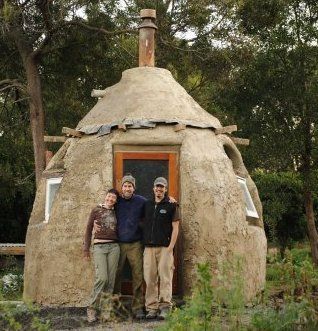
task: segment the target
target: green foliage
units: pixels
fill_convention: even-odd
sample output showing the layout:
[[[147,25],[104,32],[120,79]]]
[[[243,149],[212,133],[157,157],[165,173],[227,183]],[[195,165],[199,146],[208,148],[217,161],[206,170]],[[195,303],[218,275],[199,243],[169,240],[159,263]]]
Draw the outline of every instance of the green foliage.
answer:
[[[267,287],[269,291],[283,290],[285,298],[288,300],[296,298],[298,300],[305,298],[310,302],[312,299],[312,294],[318,287],[318,272],[312,263],[309,250],[307,249],[303,249],[295,248],[290,251],[287,251],[286,257],[281,260],[272,260],[267,266]]]
[[[16,331],[21,330],[47,331],[51,330],[50,321],[42,319],[39,315],[40,311],[38,307],[34,305],[30,304],[22,304],[15,305],[8,303],[0,303],[0,328],[3,330],[12,330]],[[21,320],[24,322],[22,324]]]
[[[275,331],[282,330],[280,331],[298,330],[302,327],[306,326],[306,330],[312,328],[317,327],[316,316],[315,311],[313,307],[310,303],[304,300],[300,302],[292,302],[287,304],[280,310],[276,310],[272,308],[266,308],[262,307],[259,311],[254,314],[252,318],[252,324],[257,330],[268,331]]]
[[[241,19],[241,24],[245,32],[253,34],[258,33],[264,30],[269,28],[274,27],[278,24],[281,19],[281,13],[283,9],[283,0],[242,0],[244,1],[239,1],[238,14]]]
[[[268,238],[275,244],[279,246],[282,256],[287,246],[292,246],[292,242],[304,240],[306,236],[306,225],[303,198],[303,186],[302,181],[299,175],[289,172],[268,173],[259,170],[253,172],[252,176],[258,188],[263,207],[263,217]]]
[[[160,330],[186,331],[213,330],[221,330],[224,323],[231,328],[238,330],[242,327],[242,316],[244,312],[244,290],[242,274],[242,260],[238,257],[229,262],[220,264],[216,279],[217,286],[212,284],[211,266],[207,263],[198,265],[198,278],[191,297],[187,299],[184,307],[175,309],[168,317],[167,322]]]
[[[266,292],[261,303],[253,307],[245,306],[242,262],[242,258],[236,258],[220,265],[215,278],[211,276],[210,266],[206,264],[198,265],[198,280],[191,297],[187,298],[184,306],[173,310],[168,317],[165,324],[158,328],[158,330],[185,331],[216,330],[296,330],[300,329],[313,330],[318,326],[317,305],[314,294],[317,288],[318,274],[311,261],[308,248],[298,248],[290,251],[284,260],[276,258],[270,261],[268,268]]]
[[[2,264],[4,267],[0,273],[0,298],[3,300],[21,300],[23,291],[23,265],[15,257],[11,256],[2,257]]]
[[[17,296],[20,297],[23,290],[23,275],[21,274],[6,273],[1,279],[0,282],[0,289],[1,295],[3,298],[10,299],[15,299]]]
[[[166,324],[162,327],[157,330],[173,330],[178,331],[189,330],[208,330],[210,326],[212,313],[211,307],[214,297],[211,285],[211,276],[209,264],[198,264],[198,279],[192,295],[188,300],[184,308],[176,308],[169,316]]]

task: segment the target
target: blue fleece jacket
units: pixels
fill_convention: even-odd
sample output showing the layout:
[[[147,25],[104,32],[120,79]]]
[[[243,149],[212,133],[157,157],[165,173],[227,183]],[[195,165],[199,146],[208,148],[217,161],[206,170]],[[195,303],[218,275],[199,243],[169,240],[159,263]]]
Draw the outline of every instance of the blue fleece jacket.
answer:
[[[120,242],[133,242],[138,241],[142,239],[142,234],[141,230],[139,226],[141,220],[144,214],[144,207],[146,200],[143,196],[137,195],[133,195],[130,199],[126,199],[120,196],[116,205],[117,227],[118,238]]]

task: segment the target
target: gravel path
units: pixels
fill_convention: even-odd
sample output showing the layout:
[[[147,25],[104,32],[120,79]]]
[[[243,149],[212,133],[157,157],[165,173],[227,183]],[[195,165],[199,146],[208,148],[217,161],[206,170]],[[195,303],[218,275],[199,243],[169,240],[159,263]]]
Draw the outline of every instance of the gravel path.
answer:
[[[39,306],[37,310],[30,309],[27,305],[22,302],[18,302],[8,301],[9,302],[0,301],[0,330],[8,330],[9,324],[8,326],[9,320],[13,318],[17,322],[21,325],[21,331],[28,331],[31,329],[34,322],[44,324],[49,323],[50,327],[50,330],[58,331],[71,330],[88,331],[101,330],[106,331],[110,330],[119,331],[143,331],[154,330],[158,327],[164,324],[164,321],[156,320],[149,321],[145,320],[138,321],[128,317],[119,321],[107,322],[103,322],[98,321],[91,324],[88,323],[86,317],[86,308],[68,307],[55,307],[57,308]]]
[[[164,321],[150,321],[152,322],[144,321],[137,322],[135,321],[128,321],[126,322],[111,323],[103,324],[98,324],[91,326],[84,327],[73,329],[71,330],[86,331],[102,331],[100,330],[107,331],[141,331],[156,330],[154,329],[162,325],[163,325]],[[61,331],[66,329],[62,329],[58,331]]]

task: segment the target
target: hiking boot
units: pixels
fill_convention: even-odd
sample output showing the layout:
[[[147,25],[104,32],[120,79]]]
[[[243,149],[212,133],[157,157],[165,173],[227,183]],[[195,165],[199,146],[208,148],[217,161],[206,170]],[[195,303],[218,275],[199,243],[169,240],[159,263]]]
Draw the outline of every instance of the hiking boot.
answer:
[[[87,321],[90,323],[92,323],[96,321],[97,320],[96,315],[96,310],[94,308],[88,307],[87,310]]]
[[[135,319],[143,319],[145,318],[145,314],[143,310],[144,309],[139,309],[135,311],[134,314]]]
[[[162,320],[166,319],[166,318],[170,312],[170,309],[168,308],[164,308],[160,310],[160,312],[158,316],[159,319]]]
[[[157,311],[155,310],[152,310],[148,311],[146,315],[146,319],[153,319],[157,318]]]

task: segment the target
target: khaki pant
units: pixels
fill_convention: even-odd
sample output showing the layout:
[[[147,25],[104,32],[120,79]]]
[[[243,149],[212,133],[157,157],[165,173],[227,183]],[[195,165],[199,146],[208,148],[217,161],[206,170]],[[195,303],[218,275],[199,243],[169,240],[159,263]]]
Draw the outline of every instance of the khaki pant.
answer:
[[[93,248],[93,253],[95,268],[95,281],[91,296],[90,303],[90,307],[98,308],[100,301],[101,294],[104,292],[112,294],[114,289],[115,277],[118,265],[120,250],[118,243],[105,243],[103,244],[95,244]]]
[[[146,247],[144,251],[144,277],[146,284],[145,306],[147,311],[157,311],[158,309],[171,308],[172,306],[172,285],[174,266],[174,262],[173,253],[168,251],[167,247]],[[160,280],[160,288],[158,283]]]
[[[121,286],[122,272],[127,258],[132,271],[132,288],[133,292],[132,309],[134,313],[138,310],[143,309],[144,305],[143,286],[143,247],[141,242],[136,242],[132,243],[120,243],[120,256],[116,278],[115,287],[114,293],[121,293]]]

